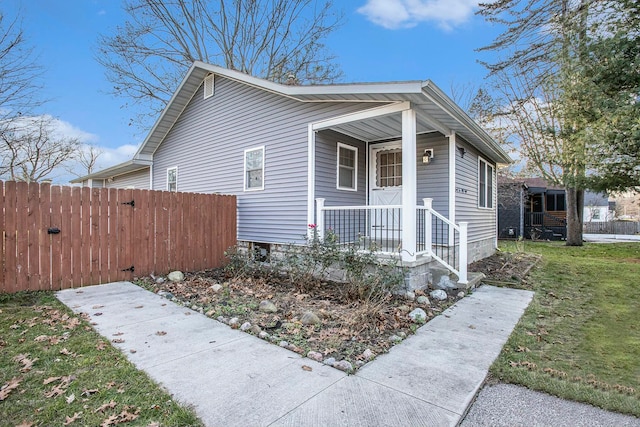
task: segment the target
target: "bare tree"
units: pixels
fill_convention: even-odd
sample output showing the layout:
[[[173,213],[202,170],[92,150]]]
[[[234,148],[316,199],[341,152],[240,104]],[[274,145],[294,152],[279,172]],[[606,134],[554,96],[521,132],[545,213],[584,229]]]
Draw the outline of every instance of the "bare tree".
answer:
[[[18,17],[9,19],[0,11],[0,118],[5,121],[9,118],[27,114],[36,107],[42,105],[42,100],[37,96],[40,88],[39,79],[43,69],[37,64],[33,48],[28,45]]]
[[[52,125],[53,119],[49,116],[38,116],[12,120],[4,122],[0,131],[0,152],[2,156],[2,163],[0,163],[0,175],[11,180],[31,182],[39,181],[44,179],[55,170],[74,158],[77,154],[80,146],[79,140],[75,138],[61,137],[56,135]]]
[[[105,67],[108,80],[113,83],[113,94],[130,100],[145,107],[147,116],[155,117],[166,104],[188,67],[197,60],[219,65],[284,84],[292,74],[299,83],[321,83],[334,81],[342,74],[334,63],[334,58],[325,48],[324,39],[341,24],[342,15],[333,11],[332,0],[132,0],[127,0],[124,5],[129,20],[122,26],[117,27],[115,35],[104,35],[100,37],[97,61]]]
[[[77,153],[73,158],[73,163],[69,164],[67,168],[68,172],[78,177],[88,175],[94,172],[98,163],[98,161],[104,152],[104,150],[94,145],[88,144],[80,147]]]

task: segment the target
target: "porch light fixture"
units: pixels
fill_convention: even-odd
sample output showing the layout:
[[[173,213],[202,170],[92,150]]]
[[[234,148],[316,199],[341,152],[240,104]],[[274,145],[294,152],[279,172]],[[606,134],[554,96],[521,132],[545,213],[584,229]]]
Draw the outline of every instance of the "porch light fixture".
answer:
[[[460,154],[461,158],[464,158],[465,152],[466,154],[466,149],[462,146],[457,146],[457,148]]]
[[[422,159],[422,163],[424,164],[428,164],[433,159],[434,155],[433,149],[425,149],[424,152]]]

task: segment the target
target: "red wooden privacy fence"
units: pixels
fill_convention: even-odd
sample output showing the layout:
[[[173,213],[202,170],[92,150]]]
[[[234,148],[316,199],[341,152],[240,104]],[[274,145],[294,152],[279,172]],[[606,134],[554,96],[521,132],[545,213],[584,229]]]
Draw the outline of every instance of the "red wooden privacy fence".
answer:
[[[68,187],[46,184],[0,181],[0,292],[15,292],[23,290],[55,290],[131,279],[136,276],[152,274],[164,274],[172,270],[193,271],[221,266],[224,261],[224,251],[236,243],[236,200],[234,196],[141,190]]]

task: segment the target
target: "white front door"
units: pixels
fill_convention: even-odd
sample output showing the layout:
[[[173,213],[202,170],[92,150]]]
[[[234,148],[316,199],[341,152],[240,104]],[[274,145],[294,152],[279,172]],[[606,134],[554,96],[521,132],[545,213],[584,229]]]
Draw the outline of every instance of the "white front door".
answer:
[[[370,180],[371,184],[370,205],[402,205],[402,152],[400,142],[381,146],[373,146],[371,150],[371,173]],[[401,214],[400,209],[392,209],[383,211],[373,211],[371,221],[372,235],[373,239],[394,239],[401,235]]]

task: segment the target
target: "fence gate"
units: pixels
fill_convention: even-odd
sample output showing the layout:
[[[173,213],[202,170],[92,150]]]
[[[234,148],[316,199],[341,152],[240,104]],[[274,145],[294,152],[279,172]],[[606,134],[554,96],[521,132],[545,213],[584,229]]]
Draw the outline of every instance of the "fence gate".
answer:
[[[124,280],[153,273],[164,274],[174,269],[193,271],[221,266],[224,261],[224,251],[236,243],[236,200],[234,196],[125,189],[84,188],[8,181],[0,184],[0,234],[1,239],[0,292],[14,292],[25,290],[56,290]]]

